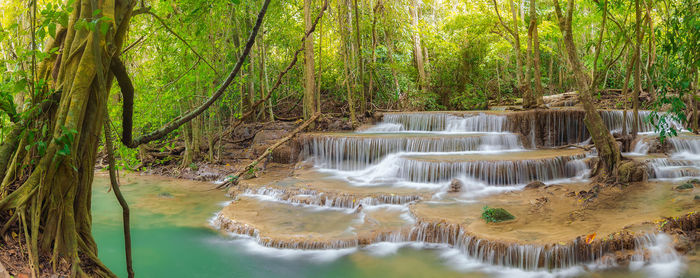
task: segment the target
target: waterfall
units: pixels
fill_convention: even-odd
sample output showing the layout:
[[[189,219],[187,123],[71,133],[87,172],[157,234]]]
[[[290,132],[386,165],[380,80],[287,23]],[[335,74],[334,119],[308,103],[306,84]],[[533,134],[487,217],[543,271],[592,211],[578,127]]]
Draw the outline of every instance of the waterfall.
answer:
[[[507,116],[482,113],[474,114],[465,114],[460,116],[444,113],[388,113],[383,116],[383,122],[375,128],[369,128],[363,132],[412,131],[431,131],[454,132],[503,132]],[[393,124],[390,129],[387,124]],[[395,128],[399,124],[401,128]]]
[[[519,137],[511,132],[501,134],[481,134],[477,136],[423,136],[413,137],[399,136],[385,137],[355,136],[325,136],[321,135],[303,138],[307,156],[313,157],[317,165],[325,168],[345,170],[360,170],[376,163],[387,155],[402,152],[458,152],[482,150],[505,150],[522,149]]]
[[[622,131],[623,127],[623,119],[624,111],[616,110],[601,110],[600,113],[603,120],[610,131],[614,133],[618,133]],[[655,132],[654,124],[651,121],[651,117],[653,111],[638,110],[639,120],[637,127],[639,133],[650,132]],[[626,127],[628,132],[631,132],[633,125],[633,121],[634,111],[627,111],[627,118]],[[679,130],[682,130],[682,125],[676,121],[670,118],[666,118],[669,124]],[[660,112],[659,114],[663,116],[665,113]]]
[[[649,166],[649,177],[659,179],[671,179],[687,177],[696,177],[700,176],[700,161],[682,160],[678,160],[666,158],[649,159],[647,162]]]
[[[534,180],[545,181],[573,177],[580,174],[578,167],[588,169],[587,165],[566,165],[571,161],[584,158],[585,154],[570,156],[564,156],[542,159],[523,160],[471,161],[431,161],[423,160],[419,157],[399,159],[396,176],[400,179],[413,182],[426,183],[438,183],[447,182],[456,177],[463,176],[488,183],[490,185],[504,185],[525,184]]]
[[[700,155],[700,139],[696,138],[680,137],[672,137],[667,139],[673,148],[674,152],[679,153],[687,153],[691,154]]]
[[[693,137],[681,136],[679,137],[672,137],[667,139],[671,146],[671,153],[669,158],[660,158],[648,160],[650,178],[663,179],[696,178],[700,178],[700,140]]]
[[[398,194],[374,194],[370,195],[364,194],[337,193],[327,192],[320,192],[316,190],[293,188],[286,189],[267,187],[260,187],[255,189],[248,189],[244,190],[242,195],[256,195],[269,197],[274,200],[297,205],[307,205],[331,208],[348,208],[352,209],[361,205],[365,206],[390,205],[406,205],[422,199],[421,195],[415,194],[404,195]]]

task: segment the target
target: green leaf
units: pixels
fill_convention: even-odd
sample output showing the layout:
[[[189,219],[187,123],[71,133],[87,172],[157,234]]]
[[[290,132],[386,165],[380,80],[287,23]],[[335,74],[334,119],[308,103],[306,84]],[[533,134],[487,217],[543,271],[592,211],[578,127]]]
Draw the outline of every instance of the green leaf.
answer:
[[[51,37],[55,38],[56,36],[56,25],[55,23],[51,23],[48,25],[49,33],[51,36]]]
[[[27,80],[25,79],[21,79],[17,81],[16,80],[13,90],[13,92],[16,93],[24,91],[27,85]]]
[[[110,25],[109,23],[102,21],[100,23],[100,32],[102,35],[106,35],[109,29]]]

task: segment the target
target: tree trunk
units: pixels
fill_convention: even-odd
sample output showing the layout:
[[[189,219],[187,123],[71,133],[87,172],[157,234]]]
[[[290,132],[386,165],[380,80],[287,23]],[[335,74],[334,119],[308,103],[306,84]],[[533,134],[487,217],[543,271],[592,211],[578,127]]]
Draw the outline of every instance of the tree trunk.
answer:
[[[646,13],[648,24],[648,56],[646,68],[647,82],[648,91],[652,102],[656,100],[656,93],[653,76],[654,76],[653,68],[655,61],[656,57],[655,48],[655,39],[653,22],[653,18],[651,16],[652,2],[651,0],[647,2],[647,15]]]
[[[385,32],[385,41],[387,49],[388,61],[389,61],[394,84],[395,99],[398,100],[400,99],[400,94],[401,94],[399,81],[398,78],[398,74],[396,70],[395,61],[393,56],[394,52],[393,51],[393,42],[390,37],[390,33],[386,31]]]
[[[533,84],[531,83],[530,72],[533,72],[534,76],[533,63],[533,57],[534,57],[532,49],[533,40],[531,26],[532,28],[532,20],[528,29],[528,38],[526,52],[526,68],[522,88],[523,108],[527,109],[536,108],[536,102],[534,96],[534,91]]]
[[[641,13],[640,0],[635,0],[636,14],[635,30],[636,34],[635,55],[635,62],[634,85],[633,95],[632,99],[633,107],[633,122],[631,135],[634,139],[638,133],[639,121],[639,117],[638,113],[639,105],[639,97],[642,89],[641,86],[641,47],[643,35],[641,31],[641,23],[642,25]]]
[[[339,17],[338,15],[339,28],[341,35],[341,55],[343,59],[344,81],[346,87],[347,93],[348,108],[350,116],[350,121],[353,126],[358,126],[354,103],[354,96],[353,98],[354,91],[352,77],[349,70],[350,66],[349,63],[352,59],[347,58],[351,52],[348,46],[350,44],[348,37],[351,34],[345,20],[351,18],[343,16],[347,14],[347,5],[345,5],[343,1],[338,1],[338,5]]]
[[[304,86],[303,109],[303,115],[305,120],[309,119],[316,113],[315,92],[316,91],[314,77],[315,72],[314,59],[313,35],[309,35],[311,36],[305,41],[304,46]],[[309,32],[312,25],[312,13],[311,6],[312,0],[304,0],[304,12],[305,32]]]
[[[510,0],[510,4],[511,8],[512,18],[514,26],[513,28],[515,45],[514,49],[516,61],[516,71],[517,85],[519,89],[523,86],[522,58],[520,48],[520,43],[518,19],[516,6],[513,0]]]
[[[364,92],[366,91],[364,79],[364,64],[361,51],[362,47],[361,44],[360,23],[360,19],[358,9],[358,4],[357,0],[354,0],[354,12],[355,16],[354,25],[355,25],[356,49],[357,68],[359,79],[359,85],[357,89],[359,90],[360,110],[360,114],[364,115],[366,111],[366,104],[367,102],[365,98],[366,93]]]
[[[628,135],[627,124],[628,120],[627,113],[628,106],[627,102],[628,98],[629,80],[631,76],[636,57],[632,57],[626,68],[625,77],[623,83],[622,91],[621,93],[623,97],[623,118],[622,129],[623,127],[622,134],[624,135]],[[627,57],[628,55],[624,56]]]
[[[535,7],[535,0],[530,0],[530,22],[529,33],[532,38],[533,44],[532,58],[533,60],[533,71],[534,83],[532,87],[534,91],[533,95],[534,99],[534,103],[533,104],[537,107],[544,107],[543,94],[543,90],[541,82],[540,61],[539,39],[538,34],[537,19],[537,15]]]
[[[266,55],[264,51],[264,30],[257,38],[257,42],[259,61],[258,79],[259,81],[259,99],[266,99],[266,91],[267,89],[265,81],[265,57]],[[266,116],[266,102],[264,102],[259,105],[260,116],[259,120],[265,120]]]
[[[321,112],[321,103],[320,94],[322,82],[322,50],[323,28],[323,19],[322,17],[319,23],[319,32],[318,55],[318,76],[315,95],[316,108],[316,112]]]
[[[584,122],[591,136],[597,150],[600,159],[599,170],[604,170],[607,175],[613,174],[621,160],[621,156],[618,145],[597,111],[592,102],[592,97],[595,86],[590,85],[590,79],[579,59],[573,39],[572,26],[571,28],[575,0],[569,0],[565,18],[563,14],[558,0],[554,0],[555,11],[558,17],[560,30],[563,34],[563,38],[569,62],[579,89],[579,97],[584,107],[585,113]]]
[[[372,63],[370,67],[370,75],[368,92],[369,98],[369,102],[372,103],[374,94],[374,75],[376,64],[376,55],[377,35],[376,30],[377,16],[376,14],[381,7],[381,0],[378,0],[373,8],[373,14],[371,31],[372,33],[372,42],[371,57]]]
[[[43,112],[39,118],[27,124],[36,127],[46,127],[48,131],[45,137],[32,139],[47,142],[46,151],[39,151],[35,147],[24,149],[32,143],[30,138],[24,136],[16,145],[4,144],[2,152],[13,149],[16,158],[28,156],[37,157],[34,163],[19,165],[17,159],[9,166],[0,189],[0,218],[11,211],[19,214],[20,222],[24,229],[17,230],[26,241],[28,253],[33,271],[38,272],[39,256],[49,255],[55,267],[58,262],[64,261],[71,264],[71,276],[91,276],[96,277],[115,276],[97,258],[97,248],[91,232],[91,200],[94,165],[99,136],[102,132],[106,110],[106,102],[113,77],[110,71],[111,57],[121,49],[135,2],[108,0],[101,2],[81,0],[74,2],[67,29],[58,31],[66,33],[49,44],[60,48],[62,53],[71,53],[68,57],[52,55],[38,66],[37,78],[48,81],[48,89],[44,94],[60,89],[60,101],[55,108]],[[89,21],[103,16],[113,18],[105,35],[94,29],[76,28],[76,22]],[[58,75],[50,76],[55,71]],[[14,175],[20,173],[27,175]]]
[[[413,42],[413,52],[419,79],[418,82],[419,87],[424,94],[428,94],[428,82],[426,78],[426,74],[424,66],[424,61],[421,43],[419,28],[419,11],[420,7],[417,0],[412,0],[412,4],[408,7],[411,15],[411,23]]]

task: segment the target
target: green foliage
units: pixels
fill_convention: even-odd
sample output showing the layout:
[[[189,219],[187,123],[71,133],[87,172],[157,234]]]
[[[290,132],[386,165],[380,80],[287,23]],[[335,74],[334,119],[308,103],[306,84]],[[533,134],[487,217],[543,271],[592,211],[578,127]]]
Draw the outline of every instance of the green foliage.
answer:
[[[688,182],[689,183],[685,183],[676,187],[677,190],[681,190],[690,189],[694,188],[694,185],[693,184]]]
[[[688,123],[688,107],[692,100],[700,101],[700,97],[693,92],[698,88],[692,88],[691,84],[698,81],[698,71],[700,67],[700,14],[696,11],[700,11],[700,2],[691,0],[681,0],[681,5],[669,11],[663,19],[665,23],[658,26],[655,31],[660,39],[661,53],[662,57],[671,57],[663,71],[656,71],[659,88],[659,95],[653,106],[654,112],[652,116],[656,130],[660,133],[661,140],[668,136],[676,136],[679,132],[674,126],[670,125],[668,119],[670,118],[682,123]],[[669,113],[660,113],[665,108]]]
[[[515,219],[515,217],[503,208],[489,208],[488,206],[484,206],[482,210],[482,214],[481,219],[485,220],[487,224],[488,223],[496,223],[510,220]]]
[[[196,163],[193,162],[191,163],[187,166],[191,169],[190,170],[194,171],[198,171],[199,167]]]
[[[484,92],[475,88],[469,84],[467,84],[464,93],[457,96],[451,99],[452,106],[457,108],[461,110],[484,110],[488,108],[488,98]]]

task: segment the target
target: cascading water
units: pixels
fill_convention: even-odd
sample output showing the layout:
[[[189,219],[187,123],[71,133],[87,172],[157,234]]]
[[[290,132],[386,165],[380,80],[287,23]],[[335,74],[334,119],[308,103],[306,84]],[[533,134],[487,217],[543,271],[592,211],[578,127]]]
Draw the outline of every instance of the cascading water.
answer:
[[[476,182],[490,186],[526,184],[534,180],[547,181],[586,176],[588,163],[574,161],[584,159],[584,154],[566,155],[555,153],[536,159],[527,158],[531,153],[522,146],[522,135],[505,131],[510,129],[509,116],[490,113],[469,113],[463,114],[441,113],[389,113],[384,115],[382,122],[361,132],[350,134],[310,134],[302,139],[306,156],[312,158],[316,167],[334,174],[356,185],[369,185],[390,184],[434,188],[438,188],[455,178],[468,182]],[[556,142],[579,142],[586,134],[582,124],[577,121],[564,121],[571,113],[567,111],[548,113],[546,120],[565,132],[557,132],[560,137]],[[500,160],[486,159],[487,156],[520,152],[522,158],[514,159],[504,158]],[[531,120],[529,137],[533,137],[535,124]],[[467,160],[460,162],[460,156]]]
[[[387,113],[380,124],[354,133],[304,134],[301,139],[305,157],[313,161],[314,168],[302,170],[298,183],[267,185],[242,190],[237,196],[252,197],[296,208],[280,209],[284,213],[304,209],[304,219],[327,217],[319,225],[327,226],[325,222],[352,223],[347,229],[337,229],[341,235],[319,235],[302,220],[296,224],[284,217],[274,217],[278,224],[271,224],[264,214],[265,205],[249,209],[250,214],[238,222],[235,216],[240,210],[230,209],[230,217],[221,212],[212,222],[223,230],[251,237],[261,246],[273,248],[314,249],[360,249],[368,245],[380,243],[401,243],[440,244],[471,260],[486,264],[529,271],[546,271],[576,267],[585,264],[615,264],[610,254],[621,251],[654,249],[659,236],[634,236],[628,233],[611,234],[592,243],[579,237],[566,242],[522,243],[492,240],[473,233],[472,220],[430,220],[412,210],[424,202],[428,208],[449,204],[470,204],[478,198],[490,194],[522,189],[525,184],[535,180],[551,183],[575,182],[588,177],[595,160],[590,158],[590,152],[574,148],[537,149],[537,146],[557,146],[582,143],[591,138],[584,124],[582,110],[551,110],[505,113]],[[692,170],[680,171],[672,167],[689,169],[700,167],[694,161],[675,159],[658,159],[651,162],[655,171],[651,177],[668,178],[693,175]],[[364,214],[385,206],[399,207],[406,212],[400,216],[404,221],[390,220],[401,224],[358,232],[355,227],[379,225],[383,221],[369,218]],[[610,130],[622,129],[622,111],[600,111]],[[700,141],[672,142],[676,153],[698,153]],[[276,225],[310,229],[301,237],[289,231],[276,238],[281,229],[274,227],[271,237],[270,227]],[[314,178],[301,179],[308,173],[315,173],[331,181],[329,186],[313,184]],[[642,120],[639,132],[649,132],[653,127]],[[462,183],[457,192],[450,189],[456,178]],[[571,185],[539,188],[556,191]],[[665,260],[643,257],[638,259],[644,262]],[[531,204],[548,201],[544,199],[531,200]],[[350,221],[337,221],[341,218],[354,218]],[[646,152],[642,144],[638,152]]]
[[[700,178],[700,139],[689,135],[682,135],[678,137],[667,138],[670,146],[670,154],[668,158],[658,158],[648,160],[650,178],[663,179],[675,179]]]
[[[455,135],[445,136],[405,135],[399,136],[329,136],[319,135],[305,138],[305,145],[313,156],[317,165],[327,168],[346,170],[361,170],[390,154],[402,152],[422,153],[433,152],[459,152],[483,150],[505,150],[522,149],[518,135],[507,133],[501,134]]]
[[[574,156],[559,156],[547,159],[504,161],[468,161],[458,162],[432,161],[422,160],[419,156],[400,160],[396,175],[403,180],[422,183],[437,183],[446,182],[463,175],[470,179],[479,180],[491,185],[504,185],[525,184],[534,180],[546,181],[574,176],[576,174],[566,170],[568,162],[584,158],[584,154]]]
[[[383,122],[375,127],[368,129],[362,132],[380,132],[413,131],[450,132],[503,132],[507,118],[507,116],[482,113],[474,114],[466,114],[459,116],[446,113],[389,113],[383,116]],[[395,128],[399,126],[402,128]]]

